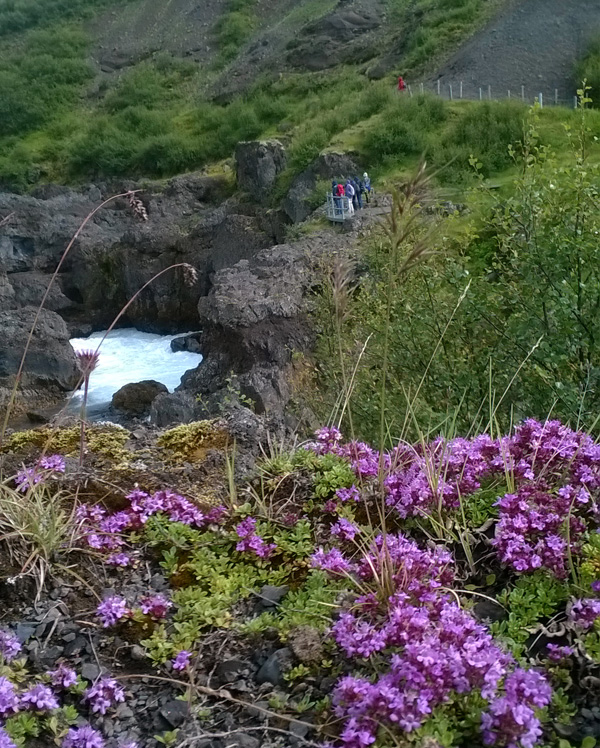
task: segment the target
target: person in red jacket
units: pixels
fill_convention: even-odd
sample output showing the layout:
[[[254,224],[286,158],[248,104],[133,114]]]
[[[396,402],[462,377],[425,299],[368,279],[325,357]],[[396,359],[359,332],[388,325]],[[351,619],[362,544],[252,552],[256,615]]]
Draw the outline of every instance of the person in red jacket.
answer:
[[[406,87],[405,81],[404,80],[401,74],[398,78],[398,91],[401,92],[405,91]]]

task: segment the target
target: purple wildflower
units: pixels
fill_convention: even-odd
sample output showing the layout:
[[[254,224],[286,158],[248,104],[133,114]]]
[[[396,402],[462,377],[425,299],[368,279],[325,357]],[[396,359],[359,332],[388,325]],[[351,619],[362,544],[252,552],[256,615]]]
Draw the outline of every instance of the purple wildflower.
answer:
[[[592,591],[596,592],[600,592],[600,580],[595,580],[591,585],[591,587]]]
[[[92,686],[86,690],[84,698],[90,703],[92,712],[104,715],[108,709],[117,702],[123,702],[125,699],[124,691],[113,678],[103,677]]]
[[[3,727],[0,727],[0,748],[17,748],[17,747]]]
[[[340,518],[331,528],[331,534],[347,541],[353,541],[356,536],[360,531],[358,527],[355,524],[344,518]]]
[[[348,574],[356,569],[356,565],[347,560],[345,556],[336,548],[325,551],[319,547],[311,557],[311,565],[316,568],[323,570],[335,575]]]
[[[48,687],[38,683],[23,693],[21,697],[21,703],[27,705],[39,711],[48,711],[59,708],[59,704],[53,691]]]
[[[0,654],[6,663],[13,661],[21,651],[22,647],[19,641],[15,635],[9,632],[0,629]]]
[[[77,674],[74,670],[61,663],[55,670],[48,672],[53,686],[59,688],[69,688],[77,682]]]
[[[41,458],[39,464],[42,469],[53,472],[57,472],[64,473],[66,465],[65,464],[65,459],[60,455],[57,454]]]
[[[62,748],[105,748],[105,743],[101,733],[88,726],[77,728],[70,728],[62,744]]]
[[[568,613],[569,619],[574,622],[576,626],[585,631],[590,629],[594,624],[596,620],[600,617],[600,600],[589,598],[576,600],[572,605]]]
[[[143,613],[159,619],[165,617],[168,611],[172,606],[171,601],[167,599],[164,595],[159,594],[142,599],[140,606]]]
[[[191,656],[191,652],[185,650],[181,650],[172,661],[172,666],[174,670],[181,671],[185,669],[189,664]]]
[[[5,718],[11,716],[19,711],[19,699],[15,691],[14,685],[5,676],[0,676],[0,717]]]
[[[574,654],[574,649],[569,646],[562,646],[551,643],[548,643],[547,646],[548,655],[548,659],[554,662],[558,662],[562,661],[566,659]]]
[[[131,563],[131,557],[129,554],[122,552],[111,554],[111,555],[107,557],[106,562],[108,565],[122,567],[124,568],[129,566]]]
[[[125,599],[117,596],[110,596],[97,606],[97,614],[101,619],[103,627],[109,627],[115,624],[116,622],[130,613]]]

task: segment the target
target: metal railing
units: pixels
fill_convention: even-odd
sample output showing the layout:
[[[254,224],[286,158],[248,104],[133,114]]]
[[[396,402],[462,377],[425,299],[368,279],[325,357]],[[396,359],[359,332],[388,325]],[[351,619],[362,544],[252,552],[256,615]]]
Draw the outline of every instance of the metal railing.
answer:
[[[340,196],[342,197],[335,196],[331,193],[327,193],[326,215],[329,220],[335,222],[343,222],[354,216],[354,211],[350,197]]]
[[[491,85],[477,86],[460,81],[454,82],[443,82],[439,79],[433,83],[422,83],[407,86],[405,93],[411,97],[416,94],[432,93],[449,100],[500,100],[513,99],[530,104],[539,103],[540,107],[551,106],[562,106],[572,108],[579,108],[579,99],[576,93],[556,88],[545,87],[545,91],[520,85],[517,90],[511,89],[501,90],[493,89]]]

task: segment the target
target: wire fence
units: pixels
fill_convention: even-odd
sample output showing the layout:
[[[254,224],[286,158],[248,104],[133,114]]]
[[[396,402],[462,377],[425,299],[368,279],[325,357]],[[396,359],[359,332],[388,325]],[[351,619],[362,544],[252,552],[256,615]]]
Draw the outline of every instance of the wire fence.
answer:
[[[432,93],[448,100],[516,100],[528,104],[538,103],[542,108],[548,106],[559,106],[573,108],[578,108],[579,104],[578,95],[558,88],[542,90],[538,90],[521,85],[517,90],[505,89],[506,90],[493,89],[491,85],[477,86],[460,81],[452,83],[439,80],[433,83],[422,83],[414,85],[407,85],[405,93],[410,96],[427,93]]]

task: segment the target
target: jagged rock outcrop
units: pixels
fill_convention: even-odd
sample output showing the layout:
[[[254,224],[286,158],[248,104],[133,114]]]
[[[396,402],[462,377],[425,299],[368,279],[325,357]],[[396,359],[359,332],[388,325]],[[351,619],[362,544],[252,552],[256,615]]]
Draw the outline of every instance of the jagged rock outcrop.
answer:
[[[37,408],[61,400],[66,392],[73,389],[77,384],[80,376],[74,352],[69,343],[69,334],[66,324],[57,313],[45,309],[40,314],[26,359],[17,400],[17,409],[24,407],[29,403],[35,403]],[[10,310],[0,309],[0,327],[4,342],[0,347],[0,414],[8,402],[20,364],[22,356],[36,312],[34,306]]]
[[[168,393],[168,388],[163,384],[154,380],[145,380],[143,381],[130,383],[123,386],[113,395],[111,406],[120,412],[135,416],[141,416],[149,412],[151,405],[155,398],[161,394]]]
[[[197,299],[209,290],[211,273],[273,243],[273,238],[266,233],[251,209],[234,199],[226,198],[229,187],[226,179],[192,174],[173,179],[166,184],[147,185],[138,194],[148,212],[149,220],[144,222],[135,216],[126,198],[119,198],[98,211],[85,227],[66,260],[46,304],[47,308],[60,313],[72,331],[79,332],[85,324],[98,329],[109,324],[123,306],[152,276],[173,264],[187,262],[198,270],[198,282],[192,287],[188,286],[180,270],[167,273],[152,284],[129,308],[125,321],[144,330],[160,332],[173,332],[197,327]],[[65,248],[85,217],[107,197],[137,186],[133,183],[91,186],[78,191],[52,185],[36,190],[28,196],[0,192],[0,219],[10,216],[0,228],[0,300],[4,309],[16,309],[39,302]]]
[[[291,187],[282,205],[284,211],[292,222],[297,223],[304,221],[313,211],[314,207],[309,200],[318,184],[319,180],[330,180],[334,178],[338,179],[359,174],[359,167],[354,159],[346,154],[331,152],[322,154],[304,171],[293,180]]]
[[[211,292],[199,300],[199,317],[202,330],[201,347],[204,359],[198,368],[184,374],[179,391],[192,393],[208,411],[220,402],[252,400],[257,412],[280,417],[291,395],[289,380],[292,369],[294,351],[309,351],[313,343],[314,333],[308,317],[311,301],[311,292],[320,281],[325,258],[352,251],[352,236],[323,232],[293,244],[283,244],[263,250],[250,260],[244,260],[215,274]]]
[[[277,140],[270,140],[266,141],[239,142],[235,151],[235,157],[238,188],[250,194],[256,201],[263,202],[267,200],[279,174],[283,171],[286,165],[286,154],[284,146]]]

